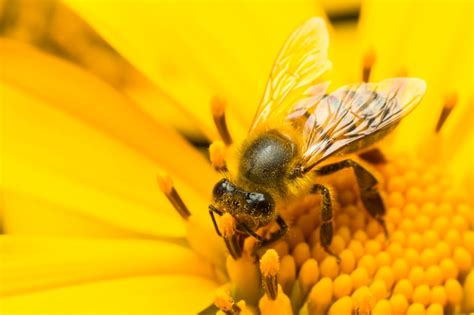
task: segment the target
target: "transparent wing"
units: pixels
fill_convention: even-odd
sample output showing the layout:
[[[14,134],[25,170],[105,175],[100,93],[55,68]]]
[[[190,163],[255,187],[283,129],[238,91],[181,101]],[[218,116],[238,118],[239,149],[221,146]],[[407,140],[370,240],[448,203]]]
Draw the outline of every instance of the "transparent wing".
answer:
[[[254,129],[262,123],[272,118],[289,119],[294,119],[302,115],[322,98],[329,84],[319,82],[321,75],[330,70],[331,64],[327,57],[329,39],[325,23],[321,18],[312,18],[296,29],[286,42],[273,66],[265,91],[263,98],[258,108],[250,130]]]
[[[418,104],[425,92],[426,86],[423,80],[412,78],[396,78],[385,80],[378,83],[364,83],[345,86],[324,97],[316,106],[308,118],[303,128],[303,135],[305,146],[303,150],[303,160],[301,164],[307,171],[326,158],[337,153],[348,153],[354,151],[378,140],[383,133],[393,127]]]

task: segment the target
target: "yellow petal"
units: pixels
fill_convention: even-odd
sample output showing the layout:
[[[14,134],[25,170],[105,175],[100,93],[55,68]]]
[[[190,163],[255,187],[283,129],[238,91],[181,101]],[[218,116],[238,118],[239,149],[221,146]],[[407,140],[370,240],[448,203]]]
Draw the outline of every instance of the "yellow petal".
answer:
[[[144,234],[176,236],[184,236],[184,227],[175,211],[159,189],[155,179],[157,169],[153,162],[136,153],[129,148],[62,112],[49,107],[39,100],[32,98],[9,86],[0,84],[2,118],[2,129],[0,136],[2,143],[2,154],[0,158],[3,165],[1,187],[5,190],[35,197],[57,206],[56,211],[70,209],[77,214],[103,221],[120,228]],[[206,215],[206,195],[202,197],[186,184],[178,180],[176,185],[189,205],[191,211],[197,215]],[[5,201],[6,219],[18,216],[17,222],[38,209],[33,207],[16,210],[15,202],[9,203],[7,194]],[[22,224],[37,225],[41,223],[25,219]],[[5,222],[10,232],[14,232],[14,227],[9,222]]]
[[[296,26],[308,18],[321,13],[319,6],[313,1],[289,1],[275,2],[270,5],[265,1],[214,2],[210,3],[194,2],[163,2],[159,1],[138,4],[125,1],[111,5],[107,1],[89,2],[72,0],[67,2],[78,12],[121,53],[175,99],[202,121],[206,134],[213,139],[216,135],[209,112],[209,103],[212,97],[217,94],[228,100],[230,129],[239,137],[243,136],[253,116],[257,104],[260,98],[273,61],[285,39]]]
[[[357,31],[355,24],[351,23],[344,23],[337,26],[332,33],[330,39],[330,58],[333,63],[333,68],[331,74],[331,85],[333,89],[337,89],[340,86],[362,81],[362,54]]]
[[[74,205],[69,206],[62,205],[33,196],[18,192],[8,191],[1,192],[2,205],[0,209],[4,212],[6,217],[2,219],[1,225],[4,233],[19,235],[35,235],[50,236],[73,237],[88,237],[141,238],[148,236],[131,229],[121,228],[105,220],[100,220],[97,216],[87,215],[74,208]],[[176,224],[171,223],[165,222],[177,228],[171,232],[178,236],[182,231],[181,226]],[[161,232],[158,227],[153,236],[156,237]]]
[[[204,278],[193,276],[171,275],[160,275],[156,276],[137,277],[114,280],[110,280],[93,283],[79,284],[74,286],[41,291],[35,293],[4,298],[0,299],[0,308],[3,314],[109,314],[196,314],[207,307],[212,301],[216,284]]]
[[[195,150],[176,133],[170,129],[160,125],[121,94],[95,77],[66,62],[39,52],[20,44],[5,40],[0,40],[0,57],[2,61],[2,73],[1,80],[20,87],[27,93],[81,120],[136,151],[192,186],[202,193],[208,193],[216,179],[211,167],[204,157]]]
[[[0,237],[1,278],[0,295],[5,296],[21,294],[59,287],[76,285],[81,283],[103,281],[107,279],[164,274],[177,274],[201,276],[212,280],[212,268],[199,258],[189,249],[183,246],[167,242],[147,240],[65,239],[38,237],[23,237],[4,235]]]
[[[363,7],[361,18],[361,42],[365,48],[374,47],[376,55],[376,63],[373,70],[373,80],[400,75],[402,73],[421,78],[427,81],[427,93],[419,108],[406,118],[406,122],[398,131],[396,145],[405,150],[412,150],[433,132],[447,93],[454,91],[459,93],[466,97],[472,87],[472,3],[465,1],[450,3],[441,1],[429,2],[418,0],[405,0],[396,2],[376,1],[367,1]]]

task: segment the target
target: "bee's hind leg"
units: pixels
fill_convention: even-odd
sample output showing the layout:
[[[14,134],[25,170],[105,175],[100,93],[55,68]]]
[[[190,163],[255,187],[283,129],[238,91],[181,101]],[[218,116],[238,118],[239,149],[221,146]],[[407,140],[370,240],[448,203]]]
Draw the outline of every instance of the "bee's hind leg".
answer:
[[[317,175],[328,175],[345,168],[351,167],[354,171],[360,191],[361,200],[369,213],[382,227],[387,238],[389,236],[383,216],[385,215],[385,207],[382,199],[376,187],[377,181],[375,177],[358,163],[350,159],[348,159],[336,163],[324,166],[316,170]]]
[[[322,197],[321,223],[320,228],[320,241],[322,246],[327,253],[337,258],[338,262],[340,259],[329,247],[331,244],[333,236],[333,210],[330,192],[328,188],[320,184],[315,184],[312,189],[310,193],[319,193]]]

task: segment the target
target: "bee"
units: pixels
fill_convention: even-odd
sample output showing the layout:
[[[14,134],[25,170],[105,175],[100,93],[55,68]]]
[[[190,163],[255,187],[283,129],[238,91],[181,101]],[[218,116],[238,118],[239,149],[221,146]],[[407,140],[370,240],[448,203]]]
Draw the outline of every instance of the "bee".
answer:
[[[425,92],[425,81],[414,78],[394,78],[375,83],[358,83],[344,86],[327,94],[329,84],[326,77],[332,66],[328,58],[328,34],[324,21],[319,18],[312,18],[297,28],[285,43],[274,64],[261,102],[256,113],[247,137],[237,150],[237,162],[213,188],[213,200],[209,207],[209,212],[218,235],[223,236],[220,232],[214,215],[230,214],[235,220],[237,234],[256,238],[260,247],[267,246],[284,236],[288,229],[288,225],[278,210],[285,203],[306,194],[320,194],[322,199],[321,212],[320,241],[322,246],[329,254],[333,254],[329,248],[333,235],[333,208],[330,189],[318,183],[318,177],[329,175],[345,168],[353,168],[360,193],[360,197],[369,214],[380,223],[386,232],[384,219],[385,207],[377,186],[377,179],[357,161],[343,156],[366,149],[389,133],[419,103]],[[275,221],[279,228],[265,237],[256,232],[260,228],[266,226]],[[233,256],[238,258],[241,254],[239,249],[226,243]],[[330,164],[324,163],[329,157],[340,157],[340,161]]]

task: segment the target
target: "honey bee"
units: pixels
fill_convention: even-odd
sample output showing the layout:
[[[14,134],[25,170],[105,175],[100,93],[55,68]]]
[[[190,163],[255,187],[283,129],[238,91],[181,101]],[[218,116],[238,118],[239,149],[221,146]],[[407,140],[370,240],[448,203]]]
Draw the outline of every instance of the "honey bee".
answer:
[[[320,234],[321,245],[328,253],[333,254],[329,248],[333,234],[333,208],[330,190],[317,182],[318,177],[328,175],[345,168],[353,168],[360,191],[361,200],[371,216],[380,223],[386,232],[384,220],[385,207],[376,186],[377,179],[360,164],[349,158],[330,164],[322,163],[330,157],[342,156],[365,149],[386,135],[418,104],[425,92],[425,81],[414,78],[394,78],[375,83],[360,83],[344,86],[328,94],[329,83],[324,79],[332,66],[328,58],[328,34],[324,21],[319,18],[312,18],[296,29],[285,43],[275,62],[262,99],[247,136],[238,149],[236,166],[225,173],[225,177],[213,187],[213,200],[208,209],[217,232],[221,236],[214,214],[222,215],[227,212],[235,219],[237,232],[245,237],[250,236],[257,238],[259,246],[266,246],[279,239],[287,232],[288,226],[278,210],[282,204],[305,194],[320,194],[322,199]],[[273,222],[278,223],[278,230],[265,237],[257,233],[258,229]],[[234,257],[241,256],[240,249],[227,245]]]

